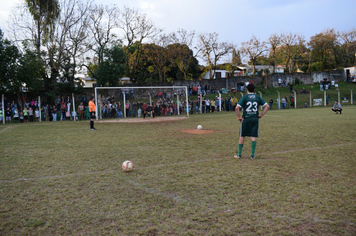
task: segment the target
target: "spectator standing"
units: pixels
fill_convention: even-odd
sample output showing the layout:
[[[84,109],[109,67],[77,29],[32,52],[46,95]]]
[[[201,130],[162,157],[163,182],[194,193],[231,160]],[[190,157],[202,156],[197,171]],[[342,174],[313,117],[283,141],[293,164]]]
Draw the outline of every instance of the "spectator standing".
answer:
[[[48,109],[49,121],[53,121],[53,116],[52,113],[53,115],[53,111],[54,105],[53,107],[51,106],[50,105]]]
[[[228,112],[230,109],[230,104],[229,106],[230,102],[228,97],[226,97],[225,100],[225,108],[226,106],[225,110]]]
[[[6,122],[7,124],[11,123],[12,111],[11,113],[10,107],[7,107],[6,111],[5,112],[5,116]]]
[[[23,112],[20,112],[20,123],[24,123],[24,117]]]
[[[211,111],[212,113],[216,110],[215,109],[216,104],[215,99],[212,99],[210,102]]]
[[[294,92],[293,91],[293,85],[294,84],[290,83],[290,93]]]
[[[285,109],[286,101],[285,97],[283,97],[281,101],[282,103],[282,108]]]
[[[47,104],[44,108],[45,115],[46,117],[46,121],[49,121],[49,109]]]
[[[131,116],[130,112],[131,104],[129,100],[128,99],[125,106],[126,112],[126,117],[130,117]]]
[[[206,106],[206,113],[210,113],[210,102],[208,98],[205,100]]]
[[[137,109],[137,104],[138,103],[134,102],[132,104],[132,109],[133,117],[137,116],[136,115]]]
[[[34,114],[32,107],[29,107],[29,121],[32,122],[34,121],[33,116],[34,115],[33,112]]]
[[[291,104],[290,105],[291,108],[294,108],[294,96],[291,96],[290,99]]]
[[[19,119],[19,113],[17,108],[15,108],[13,115],[13,116],[15,123],[18,123]]]
[[[28,111],[27,107],[24,107],[23,113],[24,115],[24,122],[26,122],[27,124],[28,120]]]
[[[36,122],[39,122],[40,112],[38,108],[36,108],[35,112]]]
[[[117,110],[118,118],[122,118],[122,106],[120,101],[118,101],[117,108]]]
[[[116,118],[117,112],[117,106],[116,102],[112,102],[114,103],[111,105],[111,118]]]
[[[61,103],[61,99],[59,95],[55,100],[55,102],[57,106],[57,110],[60,110]],[[32,101],[31,104],[32,106]]]
[[[142,104],[139,100],[137,104],[138,110],[137,114],[140,119],[141,116],[142,108]]]
[[[270,96],[269,105],[271,110],[273,106],[273,100]]]
[[[82,101],[78,107],[78,108],[77,112],[78,110],[79,120],[83,120],[84,110],[84,106]]]
[[[52,113],[52,121],[57,121],[57,111],[56,106],[53,106]]]
[[[67,108],[65,102],[64,101],[61,103],[60,110],[62,112],[61,121],[66,120],[66,114]]]
[[[235,95],[232,100],[232,108],[234,112],[238,101]]]

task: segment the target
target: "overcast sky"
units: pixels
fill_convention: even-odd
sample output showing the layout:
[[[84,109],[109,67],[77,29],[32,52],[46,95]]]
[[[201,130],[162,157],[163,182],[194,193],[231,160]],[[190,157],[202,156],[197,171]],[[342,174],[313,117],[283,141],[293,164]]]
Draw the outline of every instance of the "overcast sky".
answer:
[[[289,32],[298,33],[304,35],[307,41],[312,36],[329,28],[333,28],[337,31],[348,31],[356,27],[356,0],[246,0],[181,0],[177,1],[173,0],[95,0],[96,3],[106,5],[115,4],[120,7],[125,5],[137,8],[141,13],[145,13],[157,26],[164,29],[167,34],[181,28],[189,31],[194,30],[198,33],[209,33],[215,32],[219,34],[219,41],[225,41],[233,43],[239,47],[241,42],[248,41],[253,35],[262,40],[266,40],[273,33]],[[0,27],[5,28],[12,8],[24,0],[1,0],[0,17]]]

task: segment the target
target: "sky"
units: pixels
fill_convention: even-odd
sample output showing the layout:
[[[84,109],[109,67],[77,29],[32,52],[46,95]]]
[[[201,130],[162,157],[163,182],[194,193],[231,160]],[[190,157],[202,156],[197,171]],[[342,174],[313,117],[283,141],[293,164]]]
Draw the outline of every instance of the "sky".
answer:
[[[249,41],[254,34],[259,40],[267,40],[271,34],[278,34],[284,32],[289,32],[298,33],[304,35],[307,41],[313,36],[327,29],[333,28],[337,31],[349,31],[356,27],[356,0],[350,0],[244,0],[181,0],[177,1],[173,0],[93,0],[97,4],[108,5],[115,4],[120,7],[124,5],[138,9],[140,13],[144,13],[159,27],[163,29],[165,33],[175,32],[179,29],[193,30],[197,33],[211,33],[215,32],[219,34],[219,41],[233,43],[239,48],[242,42]],[[0,0],[1,4],[0,13],[0,28],[5,29],[9,18],[11,10],[23,0]]]

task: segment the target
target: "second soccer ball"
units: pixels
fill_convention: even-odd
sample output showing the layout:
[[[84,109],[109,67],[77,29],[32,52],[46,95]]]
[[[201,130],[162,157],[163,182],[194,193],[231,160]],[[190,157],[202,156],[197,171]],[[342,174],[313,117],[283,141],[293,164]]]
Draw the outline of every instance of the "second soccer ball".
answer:
[[[201,130],[202,128],[201,124],[200,126],[199,124],[197,127],[198,130]]]

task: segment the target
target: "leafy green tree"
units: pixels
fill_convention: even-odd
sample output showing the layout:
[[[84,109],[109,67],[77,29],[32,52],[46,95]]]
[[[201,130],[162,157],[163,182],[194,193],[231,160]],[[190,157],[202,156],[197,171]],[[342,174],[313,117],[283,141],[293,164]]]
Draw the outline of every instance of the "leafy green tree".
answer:
[[[322,71],[331,69],[335,68],[335,65],[339,63],[334,60],[336,59],[334,53],[336,52],[337,40],[337,36],[333,30],[327,30],[327,31],[317,34],[311,37],[309,44],[311,51],[312,61],[315,63],[312,63],[311,68],[312,71]]]
[[[36,24],[36,34],[34,35],[35,39],[35,45],[39,56],[40,55],[41,45],[41,41],[46,41],[52,36],[54,29],[55,22],[59,16],[60,10],[59,4],[57,0],[25,0],[26,5],[34,20]]]
[[[103,59],[101,63],[99,63],[97,70],[93,74],[97,81],[97,86],[118,86],[120,80],[124,75],[126,70],[126,66],[127,56],[121,45],[115,45],[110,48],[103,50]]]
[[[159,80],[160,81],[166,81],[166,77],[167,73],[170,69],[169,66],[169,62],[167,50],[166,48],[153,44],[144,44],[142,48],[142,50],[145,54],[146,55],[148,60],[151,61],[152,65],[151,67],[154,68],[150,71],[151,73],[154,71],[158,74]]]
[[[14,45],[8,40],[4,38],[0,28],[0,88],[1,92],[10,92],[16,94],[18,98],[19,104],[21,104],[21,100],[22,92],[26,91],[29,92],[33,92],[38,90],[42,84],[41,79],[40,79],[43,72],[43,67],[37,53],[30,49],[25,41],[23,45],[23,53]]]

